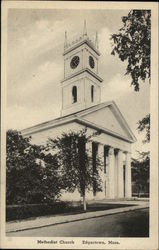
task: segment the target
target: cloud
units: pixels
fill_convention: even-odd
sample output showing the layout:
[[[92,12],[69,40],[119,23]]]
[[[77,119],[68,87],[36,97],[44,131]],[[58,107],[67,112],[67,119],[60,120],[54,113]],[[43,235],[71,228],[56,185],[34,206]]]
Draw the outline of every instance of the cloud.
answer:
[[[64,28],[63,21],[57,21],[53,23],[42,19],[37,21],[30,26],[30,29],[26,37],[25,33],[22,38],[17,40],[16,46],[12,48],[11,45],[11,41],[9,41],[8,58],[8,71],[7,75],[8,95],[8,105],[22,105],[26,104],[26,99],[35,102],[30,96],[38,93],[37,97],[43,96],[43,88],[50,88],[50,93],[56,94],[59,89],[60,84],[60,80],[62,80],[63,72],[62,73],[63,68],[62,57],[59,55],[62,54],[63,40],[56,38],[62,34]],[[55,90],[57,84],[57,91]]]
[[[50,25],[48,24],[50,24],[48,20],[44,19],[39,19],[41,20],[36,20],[35,24],[35,28],[36,26],[40,31],[43,30],[41,31],[45,30],[45,32],[48,28],[49,30]]]
[[[132,132],[135,134],[135,135],[137,139],[138,140],[134,143],[133,143],[131,148],[132,150],[132,155],[134,158],[138,158],[138,156],[139,156],[137,151],[142,152],[150,151],[150,144],[148,143],[144,143],[143,145],[143,140],[145,139],[145,135],[144,131],[143,133],[138,133],[137,129]]]
[[[135,142],[134,153],[135,151],[135,146],[139,151],[140,147],[144,147],[142,144],[141,135],[137,133],[137,122],[143,118],[143,117],[149,113],[150,103],[149,105],[150,87],[149,85],[145,83],[141,83],[141,87],[139,92],[135,92],[133,87],[131,85],[130,87],[131,81],[131,80],[129,76],[125,76],[118,73],[112,77],[109,82],[104,82],[102,87],[101,96],[102,102],[107,101],[114,100],[124,117],[132,131],[136,134],[136,138],[139,138],[139,144]]]
[[[36,69],[29,78],[28,78],[26,83],[22,85],[21,90],[22,93],[23,91],[23,94],[31,95],[36,92],[38,91],[42,91],[43,87],[44,88],[50,87],[48,86],[51,82],[54,83],[54,88],[56,85],[60,85],[60,80],[62,73],[63,68],[58,64],[53,61],[46,61],[40,65]]]
[[[101,95],[102,101],[106,101],[112,99],[120,99],[123,95],[128,94],[133,92],[133,88],[130,85],[131,81],[129,77],[128,76],[124,76],[119,73],[118,73],[112,77],[109,82],[104,82],[102,88],[102,97]]]
[[[55,22],[49,21],[43,20],[37,21],[28,27],[28,32],[25,33],[20,37],[19,33],[15,33],[14,38],[14,47],[12,39],[8,40],[8,76],[9,82],[16,78],[16,84],[18,84],[18,77],[21,76],[25,77],[25,73],[27,69],[29,70],[35,68],[39,65],[43,59],[41,55],[45,55],[49,57],[48,51],[53,53],[54,51],[54,56],[51,57],[54,61],[56,58],[57,48],[60,48],[60,52],[62,49],[64,40],[61,40],[61,35],[64,34],[65,26],[64,21],[57,21]]]
[[[15,105],[8,108],[7,109],[7,119],[6,123],[7,125],[7,129],[16,129],[20,130],[34,125],[50,120],[51,120],[59,116],[61,106],[56,106],[56,108],[53,107],[49,107],[51,106],[47,104],[43,106],[41,105],[37,106],[39,107],[30,108],[27,106],[23,106]]]
[[[15,49],[19,49],[17,50],[24,49],[26,49],[21,52],[23,53],[27,53],[26,52],[34,50],[34,51],[38,49],[45,44],[53,43],[52,44],[52,48],[58,44],[64,41],[57,40],[57,38],[61,36],[62,33],[64,37],[64,32],[66,24],[65,24],[64,20],[58,21],[54,21],[54,22],[51,20],[41,19],[35,21],[29,25],[28,25],[26,29],[28,29],[23,33],[22,37],[17,31],[16,34],[17,35],[13,37],[14,41]],[[8,47],[10,54],[13,50],[13,55],[14,53],[12,45],[12,41],[8,40]]]
[[[109,29],[105,27],[106,28],[102,28],[99,32],[99,47],[101,52],[102,50],[102,55],[110,55],[110,53],[111,49],[112,49],[110,40],[111,34],[110,30]],[[102,56],[101,57],[102,59]]]

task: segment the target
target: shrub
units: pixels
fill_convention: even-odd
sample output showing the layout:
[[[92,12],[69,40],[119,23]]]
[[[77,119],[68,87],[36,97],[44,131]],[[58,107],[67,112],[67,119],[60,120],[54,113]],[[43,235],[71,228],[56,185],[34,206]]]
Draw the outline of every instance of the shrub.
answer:
[[[58,173],[58,165],[56,156],[52,154],[45,150],[47,147],[43,146],[34,145],[30,143],[31,138],[24,138],[19,131],[12,130],[7,130],[6,145],[6,201],[7,205],[22,204],[32,204],[53,202],[58,199],[61,193],[61,178]]]
[[[63,202],[55,202],[57,203],[47,204],[34,204],[16,205],[10,205],[6,206],[6,221],[18,220],[25,219],[32,217],[36,217],[41,216],[50,215],[62,213],[69,211],[69,203]]]

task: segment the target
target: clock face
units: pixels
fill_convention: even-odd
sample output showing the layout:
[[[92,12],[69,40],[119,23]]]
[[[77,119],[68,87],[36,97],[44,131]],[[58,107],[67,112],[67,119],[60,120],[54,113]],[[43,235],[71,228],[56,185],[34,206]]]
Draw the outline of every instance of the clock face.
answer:
[[[94,68],[95,64],[94,60],[92,56],[89,56],[89,64],[92,69]]]
[[[71,68],[74,69],[77,67],[80,61],[80,60],[79,56],[74,56],[71,61],[70,64]]]

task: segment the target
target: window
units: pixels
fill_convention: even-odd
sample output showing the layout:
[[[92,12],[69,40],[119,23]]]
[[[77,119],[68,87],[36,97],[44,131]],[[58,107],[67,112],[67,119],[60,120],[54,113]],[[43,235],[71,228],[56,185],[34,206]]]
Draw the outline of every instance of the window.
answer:
[[[93,103],[94,99],[94,86],[92,84],[91,89],[91,100]]]
[[[77,87],[75,86],[73,86],[72,91],[72,102],[75,103],[77,102]]]

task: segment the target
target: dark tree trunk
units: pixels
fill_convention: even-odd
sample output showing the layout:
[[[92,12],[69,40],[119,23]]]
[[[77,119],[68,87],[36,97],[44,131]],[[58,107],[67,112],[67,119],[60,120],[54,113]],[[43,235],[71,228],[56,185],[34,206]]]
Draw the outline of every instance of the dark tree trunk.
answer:
[[[86,211],[87,210],[86,201],[85,195],[83,195],[83,210]]]
[[[80,138],[79,139],[78,147],[79,151],[79,163],[81,176],[80,177],[81,181],[80,182],[80,186],[81,192],[83,199],[83,208],[85,212],[87,208],[86,207],[85,188],[86,190],[86,166],[85,162],[86,146],[85,141],[83,137],[82,137]]]
[[[92,143],[92,153],[93,167],[93,174],[95,177],[96,171],[97,157],[98,145],[96,143]],[[96,185],[96,180],[94,177],[93,184],[93,192],[94,198],[96,195],[96,188],[97,190]]]

